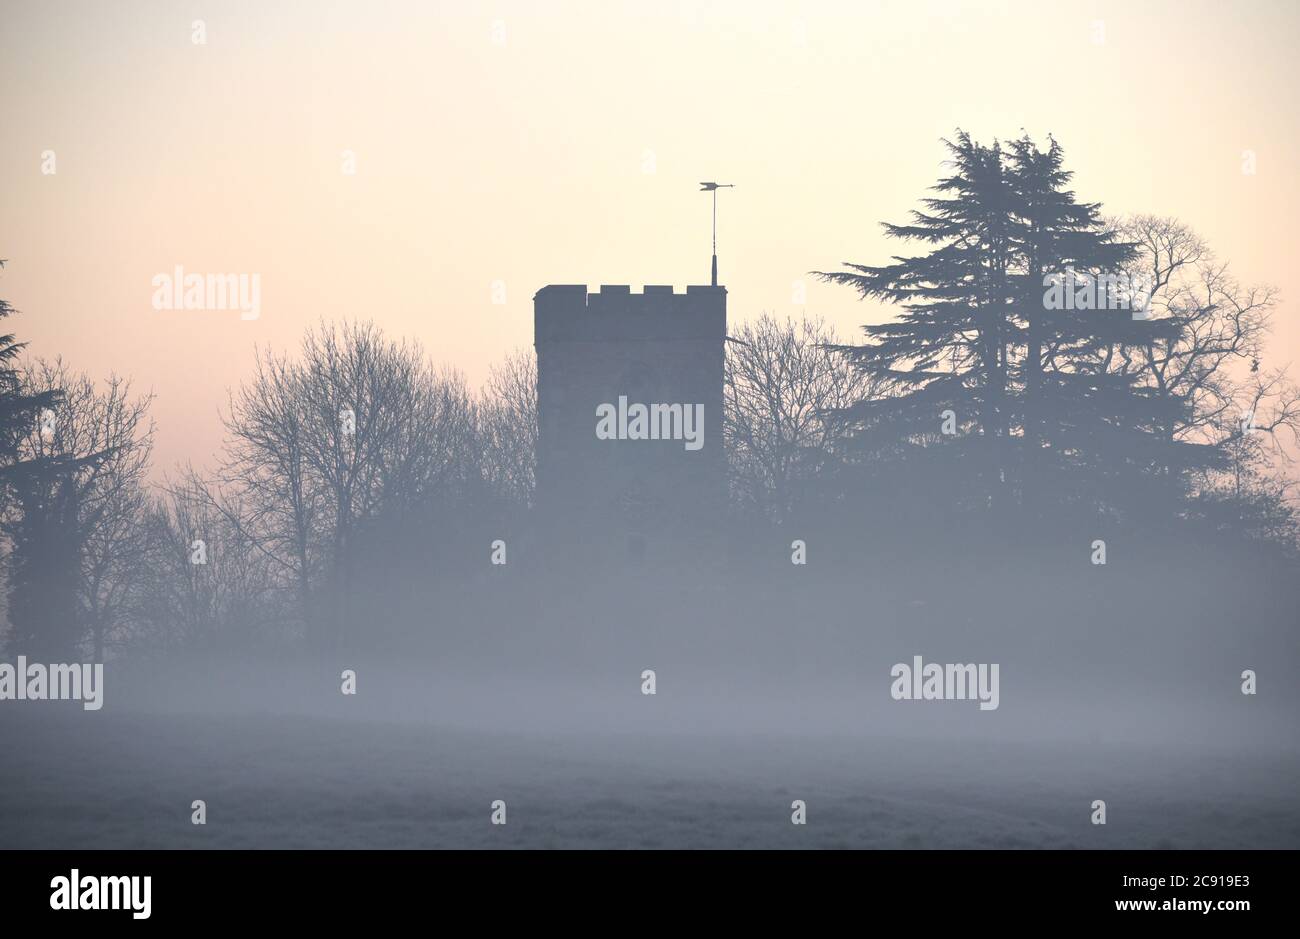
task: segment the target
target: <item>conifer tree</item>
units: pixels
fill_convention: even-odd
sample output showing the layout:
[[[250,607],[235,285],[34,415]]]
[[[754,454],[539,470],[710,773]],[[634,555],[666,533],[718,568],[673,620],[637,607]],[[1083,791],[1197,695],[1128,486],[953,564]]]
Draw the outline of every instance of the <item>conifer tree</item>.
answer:
[[[1008,416],[1006,405],[1009,351],[1020,341],[1014,314],[1012,211],[1014,198],[999,145],[985,148],[960,131],[954,141],[944,141],[951,155],[951,174],[940,180],[907,225],[882,224],[888,236],[933,246],[927,254],[893,258],[893,263],[878,267],[846,262],[844,271],[816,273],[824,281],[851,286],[864,298],[884,299],[902,307],[896,321],[862,327],[870,342],[843,349],[861,369],[894,387],[895,394],[854,405],[843,414],[870,431],[861,439],[879,453],[909,460],[917,450],[944,440],[944,455],[953,461],[955,481],[978,502],[993,502],[1004,487]]]
[[[10,628],[7,643],[14,651],[59,661],[72,661],[81,632],[78,592],[80,586],[82,535],[79,519],[79,495],[76,473],[105,459],[104,451],[80,455],[31,447],[32,440],[58,436],[55,410],[63,403],[63,392],[57,387],[30,389],[16,361],[25,345],[10,334],[0,336],[0,494],[0,526],[9,541],[7,611]],[[0,319],[15,312],[9,303],[0,299]]]
[[[1018,419],[1022,435],[1020,483],[1022,501],[1033,515],[1042,512],[1050,501],[1080,503],[1086,507],[1120,509],[1130,516],[1160,500],[1167,514],[1172,508],[1166,498],[1181,495],[1171,468],[1189,468],[1214,457],[1209,451],[1171,440],[1165,429],[1191,404],[1185,399],[1158,395],[1135,373],[1112,366],[1149,343],[1176,335],[1183,325],[1175,319],[1152,320],[1146,307],[1152,285],[1133,282],[1127,276],[1135,246],[1118,240],[1101,217],[1099,203],[1080,203],[1069,188],[1073,173],[1063,168],[1063,150],[1053,138],[1043,151],[1026,134],[1008,147],[1008,174],[1014,197],[1015,278],[1019,283],[1016,317],[1026,340],[1012,370],[1012,384],[1019,389]]]
[[[58,400],[58,391],[45,391],[35,394],[24,394],[20,373],[15,366],[18,358],[26,344],[18,342],[13,334],[2,334],[0,338],[0,486],[21,470],[23,462],[20,457],[21,442],[44,411],[54,406]],[[7,300],[0,299],[0,320],[5,319],[16,311]],[[4,268],[5,260],[0,259],[0,269]],[[6,495],[6,508],[10,496]]]
[[[825,281],[853,286],[861,296],[897,303],[902,312],[891,322],[863,327],[869,342],[843,350],[872,375],[892,384],[893,395],[859,403],[844,413],[857,424],[862,452],[875,459],[909,459],[921,452],[949,462],[952,485],[966,504],[988,506],[1004,521],[1022,509],[1041,516],[1051,504],[1134,512],[1160,494],[1176,493],[1181,472],[1214,457],[1162,432],[1187,402],[1153,393],[1135,373],[1114,367],[1130,352],[1182,328],[1177,319],[1149,320],[1144,316],[1142,287],[1122,279],[1134,247],[1118,240],[1103,221],[1098,204],[1077,202],[1058,142],[1041,151],[1026,135],[1009,146],[982,146],[960,131],[948,146],[952,169],[906,225],[883,225],[888,236],[929,246],[928,253],[896,258],[883,267],[847,263],[844,271],[817,274]]]

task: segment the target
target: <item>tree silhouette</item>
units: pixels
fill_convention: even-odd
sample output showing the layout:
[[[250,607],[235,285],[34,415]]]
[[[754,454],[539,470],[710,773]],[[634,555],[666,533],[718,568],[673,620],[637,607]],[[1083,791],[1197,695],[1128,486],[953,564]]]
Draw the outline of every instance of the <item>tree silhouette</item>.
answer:
[[[16,367],[19,356],[27,344],[18,342],[13,334],[2,334],[0,338],[0,484],[12,479],[19,473],[30,468],[22,458],[20,451],[21,444],[44,411],[52,408],[59,401],[59,390],[49,389],[30,394],[24,390],[20,370]],[[16,312],[8,301],[0,299],[0,321]],[[0,258],[0,270],[8,262]]]
[[[859,368],[894,387],[893,395],[863,400],[845,410],[845,417],[867,432],[859,442],[879,455],[908,460],[938,441],[945,412],[949,412],[957,433],[944,445],[960,495],[982,502],[996,502],[1007,481],[1002,442],[1008,431],[1007,392],[1009,347],[1015,342],[1012,221],[1013,194],[999,146],[981,147],[962,131],[954,141],[943,141],[951,154],[951,174],[939,180],[907,225],[882,224],[889,237],[935,246],[928,253],[912,257],[894,257],[891,264],[880,266],[845,263],[846,271],[814,272],[821,280],[853,287],[864,298],[882,299],[901,306],[895,321],[862,327],[870,342],[843,348]]]
[[[1122,241],[1102,219],[1098,203],[1079,203],[1068,187],[1073,174],[1063,168],[1063,150],[1054,139],[1043,151],[1026,135],[1011,144],[1009,161],[1018,257],[1015,274],[1021,285],[1016,315],[1024,330],[1024,349],[1014,365],[1015,381],[1022,393],[1022,496],[1032,512],[1041,510],[1049,493],[1058,500],[1077,500],[1093,508],[1122,508],[1130,514],[1162,505],[1168,514],[1167,497],[1181,495],[1183,471],[1213,461],[1216,454],[1190,441],[1172,439],[1167,429],[1191,408],[1185,394],[1158,394],[1140,377],[1113,367],[1113,363],[1157,342],[1176,341],[1184,326],[1175,317],[1151,318],[1148,299],[1154,284],[1129,278],[1136,245]]]
[[[16,361],[26,344],[17,342],[12,334],[0,335],[0,480],[4,501],[0,522],[12,548],[8,561],[8,617],[11,628],[6,644],[19,652],[70,658],[79,633],[77,606],[80,555],[78,546],[76,486],[71,478],[79,462],[66,454],[33,454],[25,447],[32,433],[50,435],[54,430],[54,410],[62,399],[59,388],[27,389]],[[16,312],[8,302],[0,299],[0,320]]]
[[[833,328],[818,318],[781,321],[766,313],[755,321],[734,328],[727,344],[724,365],[724,425],[732,499],[741,511],[782,524],[789,520],[823,471],[831,465],[845,429],[837,415],[853,402],[876,395],[871,378],[834,349],[840,344]]]
[[[878,267],[847,263],[845,271],[816,273],[824,281],[852,286],[863,296],[897,303],[902,311],[895,321],[863,327],[869,342],[845,349],[859,367],[890,384],[895,393],[856,404],[844,412],[857,423],[862,450],[876,459],[938,457],[949,465],[950,486],[960,503],[988,508],[1003,521],[1065,509],[1139,511],[1183,489],[1186,471],[1215,462],[1215,450],[1167,433],[1191,405],[1184,394],[1155,392],[1136,370],[1116,369],[1115,363],[1158,341],[1175,341],[1184,324],[1176,318],[1150,319],[1144,307],[1146,293],[1126,276],[1136,252],[1103,222],[1098,204],[1077,202],[1056,140],[1043,151],[1026,135],[1009,146],[982,146],[960,131],[948,146],[952,169],[906,225],[883,225],[889,236],[933,246],[928,252]]]

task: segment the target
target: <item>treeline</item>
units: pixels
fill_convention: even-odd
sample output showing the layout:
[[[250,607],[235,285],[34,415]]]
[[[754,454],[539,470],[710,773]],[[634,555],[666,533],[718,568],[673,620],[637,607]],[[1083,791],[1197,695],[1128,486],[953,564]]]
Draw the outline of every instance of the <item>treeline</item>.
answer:
[[[328,650],[358,645],[354,632],[372,623],[372,606],[362,599],[395,577],[410,578],[390,590],[420,590],[430,579],[470,568],[463,541],[479,530],[498,538],[527,513],[532,494],[535,439],[535,373],[531,354],[513,355],[493,370],[484,390],[475,394],[458,373],[436,369],[418,346],[386,337],[374,324],[347,323],[310,329],[295,354],[259,353],[250,379],[232,395],[226,414],[226,441],[217,466],[204,474],[189,467],[151,486],[149,474],[154,428],[148,416],[149,400],[116,375],[98,386],[58,361],[33,360],[4,372],[7,425],[4,512],[7,643],[13,650],[56,660],[131,648],[236,650],[271,644]],[[6,338],[11,360],[21,346]],[[437,543],[463,549],[437,551]]]
[[[987,552],[995,542],[1012,558],[1032,558],[1056,543],[1075,553],[1101,535],[1147,546],[1196,541],[1230,554],[1246,549],[1295,566],[1297,530],[1285,460],[1300,425],[1300,397],[1283,372],[1263,366],[1276,292],[1240,283],[1194,231],[1171,218],[1112,218],[1074,196],[1058,144],[983,145],[958,134],[944,175],[908,222],[884,227],[890,236],[923,249],[878,266],[856,264],[818,275],[886,306],[857,345],[814,317],[782,321],[767,314],[734,327],[726,350],[724,437],[729,469],[734,542],[786,546],[792,537],[839,545],[842,567],[887,555],[898,568],[924,569],[941,556]],[[224,410],[225,443],[216,465],[151,482],[151,401],[118,376],[96,384],[57,360],[23,359],[14,336],[0,336],[0,482],[6,647],[55,661],[133,651],[374,648],[397,636],[435,632],[443,621],[485,615],[477,604],[498,590],[485,563],[491,542],[529,543],[537,430],[535,365],[531,351],[510,355],[477,392],[413,343],[387,336],[373,323],[322,323],[291,352],[262,352]]]

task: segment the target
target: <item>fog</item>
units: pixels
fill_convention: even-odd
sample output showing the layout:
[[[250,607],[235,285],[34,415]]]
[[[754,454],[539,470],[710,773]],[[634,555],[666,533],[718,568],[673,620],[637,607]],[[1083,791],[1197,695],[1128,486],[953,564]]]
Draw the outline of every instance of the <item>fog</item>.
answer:
[[[1295,682],[1297,648],[1287,609],[1259,589],[1268,574],[1232,569],[1194,593],[1176,569],[1163,574],[1177,589],[1153,615],[1150,595],[1131,591],[1164,569],[1159,563],[1095,568],[1084,553],[1074,567],[1041,564],[1016,602],[986,595],[994,563],[980,558],[958,574],[864,569],[859,576],[772,563],[769,577],[615,561],[598,571],[565,570],[553,557],[499,572],[498,583],[471,581],[418,624],[367,623],[401,650],[358,652],[134,658],[108,662],[102,710],[85,712],[77,702],[30,701],[0,709],[0,814],[9,847],[1295,847],[1300,841]],[[895,700],[890,669],[918,655],[927,662],[999,664],[997,709],[969,700]],[[1243,695],[1241,671],[1258,671],[1259,694]],[[807,826],[790,825],[794,800],[806,804]],[[1094,799],[1107,802],[1107,824],[1091,823]],[[194,799],[206,802],[206,825],[191,824]],[[498,798],[507,805],[505,826],[489,821]],[[355,675],[355,695],[341,691],[349,668]],[[645,670],[654,670],[654,694],[643,693]]]

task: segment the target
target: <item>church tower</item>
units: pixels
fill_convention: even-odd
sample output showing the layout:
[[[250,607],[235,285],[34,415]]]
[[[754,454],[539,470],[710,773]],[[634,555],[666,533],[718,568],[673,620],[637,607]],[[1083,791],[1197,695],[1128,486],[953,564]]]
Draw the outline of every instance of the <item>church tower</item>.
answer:
[[[690,285],[683,294],[667,286],[646,286],[640,294],[625,286],[604,285],[595,293],[583,285],[548,285],[534,297],[538,387],[537,509],[546,530],[606,559],[652,560],[686,556],[693,546],[707,541],[725,507],[727,495],[722,426],[724,346],[726,334],[726,288]]]

